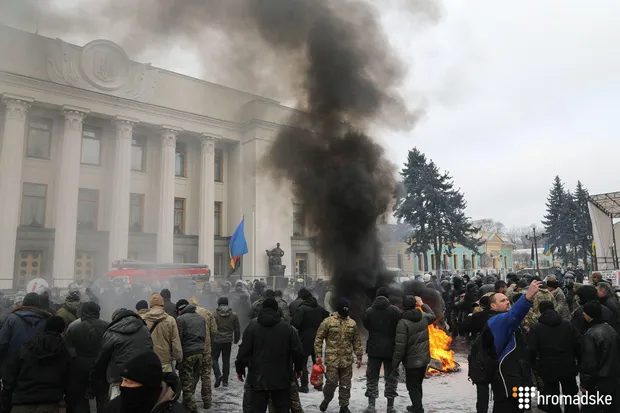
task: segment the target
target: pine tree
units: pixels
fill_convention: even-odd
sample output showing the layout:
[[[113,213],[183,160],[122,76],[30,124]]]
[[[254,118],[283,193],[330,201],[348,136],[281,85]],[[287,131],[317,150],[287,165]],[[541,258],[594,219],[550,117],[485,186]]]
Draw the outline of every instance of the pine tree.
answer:
[[[412,232],[406,237],[412,241],[406,252],[410,253],[426,253],[431,247],[434,251],[437,274],[441,274],[442,254],[445,248],[450,256],[452,249],[457,243],[477,252],[481,242],[473,236],[478,230],[465,214],[466,203],[463,194],[454,188],[451,176],[447,172],[441,173],[438,167],[416,148],[409,152],[407,161],[401,173],[404,188],[404,192],[397,201],[394,207],[395,215],[399,221],[408,223]]]
[[[567,245],[565,233],[565,223],[562,222],[566,211],[564,203],[565,194],[564,186],[559,177],[560,176],[556,176],[546,204],[547,208],[547,213],[542,222],[548,235],[549,242],[552,253],[560,258],[567,263]]]
[[[587,189],[583,187],[580,181],[578,181],[574,196],[575,198],[576,213],[575,222],[575,243],[579,245],[585,269],[588,270],[588,259],[591,255],[592,233],[592,224],[588,207],[588,200],[589,194]]]
[[[565,258],[565,262],[572,262],[575,268],[578,266],[578,262],[580,250],[580,245],[577,241],[575,226],[579,213],[579,211],[573,195],[570,191],[566,191],[563,201],[561,212],[562,219],[560,220],[562,237],[567,246],[567,255]]]

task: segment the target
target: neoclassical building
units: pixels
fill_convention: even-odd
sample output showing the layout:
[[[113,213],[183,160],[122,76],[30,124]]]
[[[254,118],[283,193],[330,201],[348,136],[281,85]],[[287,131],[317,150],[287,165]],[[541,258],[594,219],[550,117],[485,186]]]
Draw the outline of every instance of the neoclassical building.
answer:
[[[268,271],[266,251],[281,242],[288,275],[322,273],[321,266],[310,248],[307,235],[297,217],[289,186],[276,185],[261,169],[261,160],[292,110],[273,100],[132,61],[118,45],[105,40],[94,40],[83,47],[0,25],[0,94],[4,108],[0,115],[0,289],[23,287],[31,278],[43,277],[56,286],[65,287],[77,277],[96,277],[106,272],[113,261],[125,258],[162,262],[195,262],[208,264],[216,275],[228,275],[228,241],[243,216],[249,252],[243,259],[243,277],[265,277]]]

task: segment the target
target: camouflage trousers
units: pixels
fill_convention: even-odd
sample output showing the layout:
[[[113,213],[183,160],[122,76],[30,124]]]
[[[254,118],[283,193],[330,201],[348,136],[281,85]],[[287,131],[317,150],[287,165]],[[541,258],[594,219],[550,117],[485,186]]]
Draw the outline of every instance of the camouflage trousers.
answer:
[[[340,407],[345,407],[349,405],[351,390],[352,375],[353,375],[352,365],[347,367],[336,367],[328,365],[325,372],[326,382],[323,391],[325,401],[330,402],[334,397],[336,388],[339,388],[339,403]]]
[[[291,409],[290,408],[291,413],[304,413],[300,400],[299,395],[297,384],[295,380],[293,380],[290,387]],[[243,413],[252,413],[252,386],[249,384],[249,380],[246,379],[244,386],[244,392],[243,396],[242,409]],[[271,400],[270,400],[268,404],[268,409],[270,413],[275,413],[275,409]]]
[[[378,399],[379,393],[379,383],[381,366],[383,365],[384,371],[385,389],[384,396],[389,399],[393,399],[398,396],[397,392],[398,378],[393,374],[392,365],[392,360],[388,359],[384,360],[375,358],[369,358],[368,360],[366,373],[367,385],[367,389],[365,395],[368,398]]]
[[[189,413],[197,413],[198,410],[195,399],[195,392],[200,379],[202,383],[201,390],[201,394],[203,401],[204,408],[207,409],[211,406],[211,368],[212,363],[210,354],[206,353],[192,355],[185,358],[181,365],[179,373],[183,391],[183,404]]]

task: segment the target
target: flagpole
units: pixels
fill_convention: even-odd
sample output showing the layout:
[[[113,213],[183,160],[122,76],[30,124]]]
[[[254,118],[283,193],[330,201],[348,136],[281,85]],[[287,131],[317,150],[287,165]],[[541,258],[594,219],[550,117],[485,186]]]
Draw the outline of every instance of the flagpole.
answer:
[[[256,273],[256,256],[257,252],[256,243],[256,216],[255,205],[253,205],[252,210],[252,231],[253,239],[252,246],[253,250],[252,269],[252,278],[255,279]]]

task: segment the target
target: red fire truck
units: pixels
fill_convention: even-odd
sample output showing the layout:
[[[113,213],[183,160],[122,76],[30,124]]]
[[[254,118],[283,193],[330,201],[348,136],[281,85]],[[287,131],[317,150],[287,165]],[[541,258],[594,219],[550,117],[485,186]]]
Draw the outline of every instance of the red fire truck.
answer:
[[[211,273],[207,266],[203,264],[182,264],[176,263],[172,264],[143,262],[130,260],[115,261],[112,265],[113,269],[106,274],[107,277],[122,277],[131,285],[137,282],[148,285],[156,281],[160,282],[186,279],[195,281],[198,288],[202,288],[203,283],[210,280]]]

